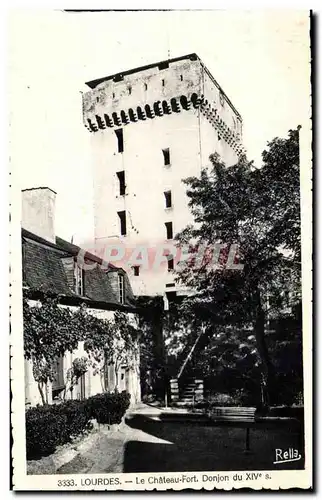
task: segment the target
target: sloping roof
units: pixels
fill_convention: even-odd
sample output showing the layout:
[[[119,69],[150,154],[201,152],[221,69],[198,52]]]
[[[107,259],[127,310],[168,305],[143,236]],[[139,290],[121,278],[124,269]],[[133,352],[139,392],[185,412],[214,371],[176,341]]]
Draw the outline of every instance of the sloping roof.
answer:
[[[149,69],[167,64],[181,61],[187,59],[192,60],[196,60],[200,58],[194,53],[170,59],[165,60],[150,64],[138,67],[128,70],[111,75],[101,78],[86,82],[86,85],[93,89],[99,84],[106,81],[120,77],[143,71]]]
[[[74,295],[66,283],[66,277],[61,258],[65,254],[59,255],[50,248],[43,247],[28,240],[23,243],[23,280],[25,285],[31,288],[47,292],[51,291],[57,294]]]
[[[31,289],[40,292],[49,292],[67,297],[79,297],[69,286],[66,271],[64,266],[63,259],[68,258],[74,259],[80,251],[80,247],[72,244],[60,238],[56,238],[56,244],[48,241],[22,228],[23,281],[24,285]],[[103,261],[94,255],[86,252],[86,260],[97,265],[92,269],[84,269],[84,298],[90,299],[94,308],[94,303],[101,303],[110,304],[116,306],[122,306],[113,290],[109,276],[109,271],[118,271],[124,274],[124,270],[109,264],[106,272],[100,265]],[[133,307],[133,294],[128,280],[125,281],[128,289],[125,295],[125,306]]]
[[[111,286],[108,276],[100,267],[96,266],[93,270],[89,270],[85,272],[85,295],[89,298],[94,301],[106,301],[117,304],[118,302],[117,298],[114,293]]]
[[[79,253],[81,249],[80,247],[69,242],[59,237],[56,237],[56,243],[57,247],[63,249],[73,256],[77,256]],[[111,263],[108,263],[104,261],[99,257],[92,253],[85,250],[85,253],[84,257],[90,261],[95,262],[99,264],[104,264],[106,269],[110,268],[113,269],[122,269],[117,267]]]

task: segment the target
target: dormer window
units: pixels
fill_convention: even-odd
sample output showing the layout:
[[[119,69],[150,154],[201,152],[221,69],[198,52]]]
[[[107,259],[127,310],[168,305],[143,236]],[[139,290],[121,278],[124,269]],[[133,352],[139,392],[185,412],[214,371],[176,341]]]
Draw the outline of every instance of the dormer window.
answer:
[[[74,290],[77,295],[84,296],[84,271],[76,262],[74,265]]]
[[[119,293],[119,302],[122,304],[124,304],[125,298],[124,279],[124,276],[121,274],[120,273],[118,277]]]

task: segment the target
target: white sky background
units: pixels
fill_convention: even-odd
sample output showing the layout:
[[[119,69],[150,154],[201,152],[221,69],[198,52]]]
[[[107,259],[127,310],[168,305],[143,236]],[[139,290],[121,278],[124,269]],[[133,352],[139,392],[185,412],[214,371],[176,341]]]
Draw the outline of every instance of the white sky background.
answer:
[[[76,242],[91,238],[93,228],[91,163],[89,134],[82,124],[81,92],[87,89],[83,82],[135,67],[167,59],[169,49],[171,58],[196,52],[222,87],[242,116],[244,125],[244,142],[249,158],[260,164],[262,151],[269,140],[276,136],[286,136],[288,130],[299,125],[308,126],[308,111],[310,103],[309,30],[308,12],[304,11],[198,11],[147,12],[69,13],[35,10],[11,14],[9,63],[10,67],[10,150],[13,170],[19,174],[20,189],[46,185],[57,191],[56,227],[57,235]]]

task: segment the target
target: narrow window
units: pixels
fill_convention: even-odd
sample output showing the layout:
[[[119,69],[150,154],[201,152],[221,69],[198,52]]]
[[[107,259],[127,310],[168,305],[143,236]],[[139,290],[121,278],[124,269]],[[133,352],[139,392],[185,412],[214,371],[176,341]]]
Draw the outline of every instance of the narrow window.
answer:
[[[119,181],[119,195],[125,195],[126,188],[125,181],[125,171],[120,171],[116,173]]]
[[[183,75],[181,73],[180,77],[180,80],[183,81]]]
[[[132,87],[130,86],[129,85],[128,90],[129,95],[131,95],[132,91]]]
[[[119,218],[120,226],[120,232],[122,236],[125,236],[126,234],[126,212],[124,211],[119,211],[121,212],[117,212]]]
[[[171,191],[166,191],[165,193],[164,191],[165,203],[165,208],[171,208],[172,206],[172,198]]]
[[[144,89],[147,90],[148,88],[148,87],[147,83],[144,83]]]
[[[164,159],[164,165],[170,165],[170,153],[169,148],[167,148],[162,150]]]
[[[124,150],[123,130],[124,129],[118,129],[114,131],[116,132],[115,133],[117,138],[118,144],[118,152],[122,153]]]
[[[74,290],[77,295],[83,296],[84,294],[84,270],[79,266],[75,262],[74,269]]]
[[[55,359],[55,360],[53,364],[54,378],[52,382],[52,388],[53,392],[58,391],[64,388],[64,356],[60,356]],[[53,393],[53,397],[59,394],[56,394],[58,393],[54,394]]]
[[[172,255],[171,254],[167,256],[168,258],[168,270],[169,272],[173,270],[174,268],[174,260]]]
[[[83,400],[84,400],[86,395],[85,388],[85,373],[83,373],[80,378],[80,399]]]
[[[162,79],[162,84],[163,88],[165,85],[165,81],[166,80]]]
[[[166,229],[167,239],[170,240],[168,239],[173,239],[173,226],[172,222],[167,222],[165,223]]]
[[[121,304],[124,304],[124,300],[125,296],[124,291],[124,276],[120,274],[119,274],[118,278],[119,284],[119,300]]]
[[[140,272],[140,266],[134,266],[132,267],[134,276],[139,276]]]
[[[112,94],[113,100],[115,97],[115,92],[113,92]]]

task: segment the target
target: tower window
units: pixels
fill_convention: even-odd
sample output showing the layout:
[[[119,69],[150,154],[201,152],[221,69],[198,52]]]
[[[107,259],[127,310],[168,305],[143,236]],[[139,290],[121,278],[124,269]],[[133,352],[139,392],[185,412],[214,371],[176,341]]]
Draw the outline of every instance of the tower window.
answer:
[[[167,257],[168,259],[167,264],[168,262],[168,270],[169,272],[173,270],[174,268],[174,260],[172,255],[170,253]]]
[[[115,92],[113,92],[112,94],[113,100],[115,97]]]
[[[181,73],[180,77],[180,80],[183,81],[183,75]]]
[[[131,95],[132,91],[132,87],[130,86],[129,85],[128,90],[129,95]]]
[[[123,129],[118,129],[114,131],[116,132],[115,133],[117,138],[118,144],[118,152],[122,153],[124,150],[124,144],[123,133]]]
[[[134,276],[139,276],[140,272],[140,266],[134,266],[132,267]]]
[[[125,171],[120,171],[116,173],[119,181],[119,195],[125,195],[126,188],[125,181]]]
[[[119,290],[119,300],[121,304],[124,304],[125,295],[124,290],[124,276],[120,274],[119,274],[118,278]]]
[[[122,236],[125,236],[126,234],[126,212],[124,211],[119,211],[121,212],[117,212],[119,218],[120,226],[120,232]]]
[[[166,191],[165,193],[164,191],[165,203],[165,207],[167,208],[171,208],[172,206],[172,196],[171,191]]]
[[[168,239],[173,239],[173,226],[172,222],[167,222],[165,223],[166,229],[167,239],[170,240]]]
[[[144,83],[144,90],[147,90],[148,88],[148,87],[147,83]]]
[[[162,150],[164,159],[164,165],[170,165],[170,153],[169,148],[167,148]]]
[[[162,84],[163,88],[165,85],[165,81],[166,80],[162,79]]]

